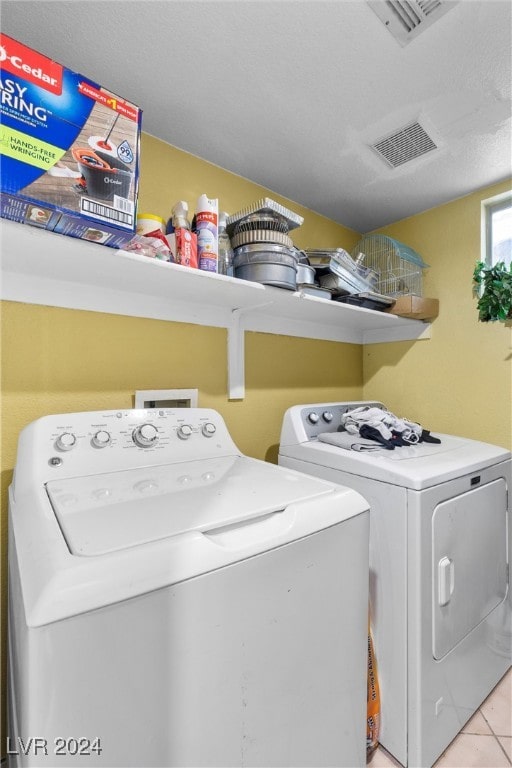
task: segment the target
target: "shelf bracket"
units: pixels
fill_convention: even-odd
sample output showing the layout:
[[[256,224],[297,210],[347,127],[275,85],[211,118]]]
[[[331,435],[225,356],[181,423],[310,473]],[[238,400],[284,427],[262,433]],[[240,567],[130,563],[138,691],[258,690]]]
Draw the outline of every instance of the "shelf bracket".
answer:
[[[245,396],[245,329],[243,325],[244,316],[251,312],[272,305],[272,300],[252,306],[243,308],[236,308],[231,311],[230,321],[227,328],[228,387],[228,399],[233,400],[243,400]]]
[[[242,314],[240,309],[233,309],[231,315],[231,319],[227,329],[228,333],[227,338],[228,374],[228,398],[231,400],[244,399],[245,393],[245,344],[244,331],[241,326]]]

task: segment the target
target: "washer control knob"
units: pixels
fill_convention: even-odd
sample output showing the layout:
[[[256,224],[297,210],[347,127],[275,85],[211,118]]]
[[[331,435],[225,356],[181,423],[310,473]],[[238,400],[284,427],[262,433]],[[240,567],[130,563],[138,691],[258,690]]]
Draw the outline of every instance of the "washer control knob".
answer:
[[[154,446],[158,440],[158,429],[152,424],[146,423],[139,426],[133,431],[132,436],[133,442],[138,446],[144,448]]]
[[[93,497],[98,500],[104,500],[109,499],[112,495],[112,491],[108,488],[98,488],[93,491],[92,494]]]
[[[319,417],[317,413],[316,412],[312,412],[308,415],[308,419],[311,424],[317,424],[319,420]]]
[[[77,438],[73,433],[65,432],[57,437],[55,444],[57,449],[61,451],[68,451],[74,448],[77,442]]]
[[[184,424],[179,427],[177,431],[178,437],[185,440],[189,438],[192,434],[193,431],[191,426],[187,424]]]
[[[202,434],[206,437],[212,437],[216,432],[216,427],[213,423],[210,422],[206,423],[202,426]]]
[[[156,493],[159,487],[157,482],[151,479],[144,479],[134,484],[133,489],[138,491],[139,493],[144,494]]]
[[[328,411],[325,411],[322,415],[323,420],[328,423],[332,422],[333,418],[333,416],[332,412]]]
[[[99,448],[103,448],[107,446],[111,443],[111,437],[110,433],[105,430],[100,430],[95,433],[91,440],[94,447]]]

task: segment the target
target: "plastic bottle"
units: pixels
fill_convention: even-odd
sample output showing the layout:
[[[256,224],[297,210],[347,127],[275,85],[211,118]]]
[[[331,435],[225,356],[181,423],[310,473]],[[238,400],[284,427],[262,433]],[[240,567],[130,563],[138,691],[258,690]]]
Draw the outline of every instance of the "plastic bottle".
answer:
[[[199,269],[216,273],[218,270],[218,199],[209,199],[206,194],[202,194],[198,199],[196,210],[197,255]]]
[[[233,251],[230,240],[226,230],[226,226],[228,214],[225,212],[219,212],[218,231],[218,273],[230,276],[233,276]]]
[[[174,232],[177,229],[181,228],[190,230],[191,228],[188,218],[188,203],[185,201],[179,201],[173,206],[171,214],[166,226],[166,234]]]
[[[198,267],[197,254],[197,237],[195,233],[191,232],[191,227],[188,217],[188,205],[186,201],[179,201],[172,207],[172,215],[167,224],[166,233],[174,261],[185,266],[196,268]]]

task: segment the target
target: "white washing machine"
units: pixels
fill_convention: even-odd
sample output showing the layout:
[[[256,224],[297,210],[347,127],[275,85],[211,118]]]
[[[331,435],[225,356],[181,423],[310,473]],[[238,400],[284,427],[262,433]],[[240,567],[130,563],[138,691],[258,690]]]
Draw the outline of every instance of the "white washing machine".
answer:
[[[370,503],[370,605],[380,683],[382,723],[381,744],[405,766],[427,768],[432,765],[511,665],[511,614],[509,565],[511,546],[510,496],[511,478],[511,453],[503,448],[463,438],[440,434],[441,444],[420,443],[414,446],[364,453],[330,444],[317,436],[335,439],[343,412],[362,405],[383,405],[371,402],[302,404],[289,409],[284,416],[278,464],[345,485],[359,491]]]
[[[16,470],[9,494],[9,638],[10,732],[8,748],[12,766],[365,766],[365,747],[369,512],[367,502],[355,491],[240,455],[219,414],[208,409],[154,409],[66,414],[45,417],[29,425],[20,435]]]

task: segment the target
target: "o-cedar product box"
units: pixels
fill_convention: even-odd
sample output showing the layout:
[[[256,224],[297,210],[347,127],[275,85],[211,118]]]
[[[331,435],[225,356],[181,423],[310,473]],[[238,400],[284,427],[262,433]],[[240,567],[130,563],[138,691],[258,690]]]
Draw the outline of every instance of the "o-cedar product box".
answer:
[[[0,215],[5,218],[117,248],[121,247],[132,239],[135,230],[138,187],[142,111],[94,82],[7,36],[0,33]]]

